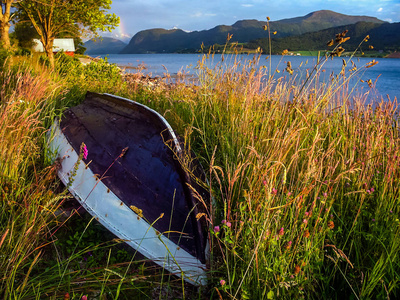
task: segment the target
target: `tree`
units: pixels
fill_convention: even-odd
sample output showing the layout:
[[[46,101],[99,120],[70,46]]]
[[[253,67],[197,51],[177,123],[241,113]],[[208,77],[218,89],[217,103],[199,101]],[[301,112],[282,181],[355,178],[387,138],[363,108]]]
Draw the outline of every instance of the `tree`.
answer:
[[[7,49],[11,47],[9,36],[9,30],[11,25],[10,22],[13,16],[12,12],[11,14],[11,9],[12,5],[17,1],[13,0],[0,0],[1,9],[0,10],[0,43],[3,47]]]
[[[18,42],[18,46],[22,48],[30,49],[33,47],[34,41],[33,43],[33,38],[34,38],[38,39],[39,37],[36,31],[30,22],[20,22],[14,25],[14,31],[11,35],[10,33],[10,38],[14,37]]]
[[[75,37],[80,36],[84,33],[88,33],[94,35],[98,35],[98,31],[110,31],[119,25],[119,18],[114,14],[105,14],[111,7],[112,0],[24,0],[17,4],[20,9],[19,20],[29,19],[39,36],[52,67],[54,65],[53,42],[56,37],[67,33]]]

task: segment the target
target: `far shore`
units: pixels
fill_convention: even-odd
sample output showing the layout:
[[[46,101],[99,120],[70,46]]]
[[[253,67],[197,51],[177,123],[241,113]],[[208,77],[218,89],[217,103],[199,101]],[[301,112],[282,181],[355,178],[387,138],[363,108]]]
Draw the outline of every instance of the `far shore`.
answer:
[[[361,53],[346,52],[341,56],[348,57],[352,55],[355,57],[359,57],[382,58],[400,58],[400,52],[395,51],[394,53],[380,52],[376,51],[375,53],[366,55],[361,55]],[[321,56],[325,54],[325,50],[300,50],[298,51],[289,51],[287,55],[290,56]],[[86,54],[82,57],[79,57],[79,59],[83,64],[89,63],[92,61],[97,61],[102,57],[98,56],[94,57],[90,55]],[[239,53],[228,52],[224,54],[235,54],[244,55],[257,54],[253,51],[244,51]],[[201,54],[197,52],[177,53],[148,53],[151,54]],[[143,66],[119,66],[126,69],[143,69]],[[146,53],[129,53],[132,54],[148,54]],[[272,55],[280,55],[280,53],[276,53]],[[268,55],[268,53],[261,53],[264,55]],[[216,54],[221,54],[220,52],[216,52]],[[109,54],[102,54],[103,56]]]

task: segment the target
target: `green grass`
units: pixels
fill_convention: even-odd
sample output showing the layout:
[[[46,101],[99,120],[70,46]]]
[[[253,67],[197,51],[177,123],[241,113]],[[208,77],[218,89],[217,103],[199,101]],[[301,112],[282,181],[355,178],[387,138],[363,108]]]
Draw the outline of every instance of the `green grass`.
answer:
[[[336,73],[329,82],[319,84],[318,77],[324,62],[323,58],[305,82],[300,82],[288,73],[284,79],[274,79],[267,69],[257,67],[258,55],[246,61],[237,61],[234,55],[223,57],[232,63],[228,70],[206,68],[207,55],[198,63],[199,85],[185,85],[181,77],[173,84],[149,86],[141,82],[125,81],[116,68],[105,61],[83,66],[74,60],[63,56],[59,57],[53,73],[36,58],[16,58],[6,61],[0,75],[0,137],[0,299],[61,299],[67,293],[74,299],[104,295],[109,299],[164,299],[168,298],[207,299],[329,299],[343,297],[353,299],[383,299],[399,297],[400,212],[399,207],[400,179],[400,140],[397,102],[376,99],[373,106],[365,104],[365,95],[351,96],[350,78]],[[209,285],[198,290],[167,274],[123,245],[84,212],[73,210],[78,207],[56,177],[56,165],[49,160],[46,150],[45,134],[48,127],[65,109],[82,101],[86,90],[115,94],[141,102],[159,111],[184,138],[186,148],[195,152],[204,167],[213,199],[207,207],[211,247]],[[66,209],[72,212],[70,219],[58,214]],[[359,66],[352,77],[366,69]],[[343,68],[347,70],[353,67],[349,61]]]

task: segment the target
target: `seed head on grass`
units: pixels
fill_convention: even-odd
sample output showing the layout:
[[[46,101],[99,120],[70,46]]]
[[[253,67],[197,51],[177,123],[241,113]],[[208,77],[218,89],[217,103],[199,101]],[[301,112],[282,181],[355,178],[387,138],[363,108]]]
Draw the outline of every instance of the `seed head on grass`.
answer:
[[[333,221],[328,221],[328,225],[327,223],[329,229],[334,229],[335,226]]]
[[[299,265],[296,265],[294,269],[294,275],[298,275],[300,273],[301,269]]]

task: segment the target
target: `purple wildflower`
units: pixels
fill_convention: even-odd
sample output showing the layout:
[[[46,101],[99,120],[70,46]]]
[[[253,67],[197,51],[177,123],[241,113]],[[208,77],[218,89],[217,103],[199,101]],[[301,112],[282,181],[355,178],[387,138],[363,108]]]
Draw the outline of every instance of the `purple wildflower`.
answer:
[[[220,231],[220,227],[219,226],[215,226],[214,228],[214,232],[216,232],[216,233]]]

